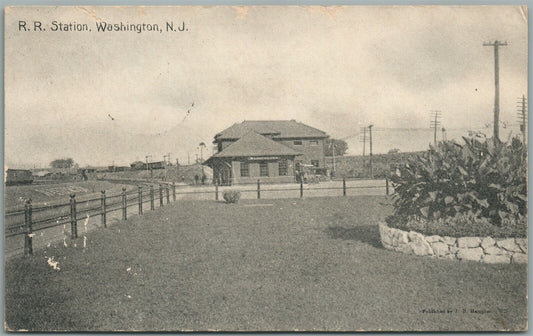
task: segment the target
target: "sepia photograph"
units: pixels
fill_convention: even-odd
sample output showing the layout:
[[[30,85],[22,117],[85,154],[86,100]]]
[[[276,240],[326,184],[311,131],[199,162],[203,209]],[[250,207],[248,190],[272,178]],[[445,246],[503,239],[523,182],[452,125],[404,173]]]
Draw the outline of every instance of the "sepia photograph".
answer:
[[[4,8],[4,332],[507,332],[528,330],[528,6],[281,6],[9,6]]]

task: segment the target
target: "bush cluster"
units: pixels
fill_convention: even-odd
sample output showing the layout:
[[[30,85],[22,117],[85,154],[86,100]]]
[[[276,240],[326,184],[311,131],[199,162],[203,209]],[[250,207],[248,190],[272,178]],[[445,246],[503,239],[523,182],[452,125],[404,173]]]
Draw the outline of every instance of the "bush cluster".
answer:
[[[495,142],[490,139],[483,141],[474,139],[464,138],[465,144],[461,145],[452,141],[442,142],[437,146],[399,166],[396,174],[391,174],[390,179],[395,190],[393,197],[394,213],[394,221],[397,225],[430,234],[445,233],[452,236],[492,233],[501,236],[525,236],[527,229],[527,147],[516,137],[509,143]]]
[[[229,190],[223,192],[223,197],[227,204],[228,203],[238,203],[241,194],[239,191]]]
[[[368,157],[362,156],[342,156],[336,158],[335,172],[337,177],[345,177],[366,178],[370,177],[370,166]],[[385,178],[390,172],[392,168],[393,170],[396,166],[407,163],[408,158],[421,154],[417,152],[408,152],[404,153],[384,154],[373,154],[373,161],[372,165],[374,178]]]
[[[446,217],[435,219],[425,219],[421,217],[411,216],[404,221],[398,221],[390,217],[387,220],[389,226],[406,231],[414,231],[423,233],[427,235],[434,235],[456,237],[464,237],[471,236],[484,237],[489,236],[495,238],[523,238],[527,237],[527,221],[525,217],[521,216],[517,218],[507,218],[502,221],[501,225],[498,226],[491,223],[488,218],[475,216],[475,214],[467,214],[458,214],[453,217]]]

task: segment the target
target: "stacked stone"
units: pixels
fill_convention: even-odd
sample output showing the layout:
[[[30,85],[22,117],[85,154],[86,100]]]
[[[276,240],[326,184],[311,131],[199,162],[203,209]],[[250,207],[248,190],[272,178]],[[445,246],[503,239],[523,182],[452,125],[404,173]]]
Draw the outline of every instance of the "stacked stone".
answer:
[[[517,238],[495,239],[488,237],[481,238],[477,237],[464,237],[458,238],[434,235],[430,236],[426,236],[414,231],[407,232],[399,229],[390,228],[384,224],[380,224],[379,229],[383,246],[388,249],[410,254],[455,260],[467,260],[488,263],[527,263],[528,243],[526,238]]]

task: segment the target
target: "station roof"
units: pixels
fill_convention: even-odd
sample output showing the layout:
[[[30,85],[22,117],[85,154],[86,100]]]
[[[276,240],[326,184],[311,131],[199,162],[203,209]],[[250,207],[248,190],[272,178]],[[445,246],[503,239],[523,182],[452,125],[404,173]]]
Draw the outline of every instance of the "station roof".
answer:
[[[215,135],[215,142],[225,139],[239,139],[252,130],[261,135],[268,135],[274,138],[324,138],[328,137],[326,133],[322,131],[294,120],[246,120],[241,123],[235,124]]]
[[[215,154],[205,162],[206,164],[214,158],[235,157],[253,157],[286,156],[296,156],[301,154],[293,149],[280,143],[270,139],[254,131],[249,131],[237,141],[231,144],[223,150]]]

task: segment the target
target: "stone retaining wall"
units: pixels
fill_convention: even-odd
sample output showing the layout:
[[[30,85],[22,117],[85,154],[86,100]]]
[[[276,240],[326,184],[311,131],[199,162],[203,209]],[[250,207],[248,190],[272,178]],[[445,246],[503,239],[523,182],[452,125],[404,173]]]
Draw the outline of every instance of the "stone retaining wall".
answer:
[[[383,246],[388,249],[398,251],[404,253],[411,254],[456,260],[468,260],[486,263],[527,263],[528,243],[526,238],[517,238],[495,239],[488,237],[481,238],[477,237],[466,237],[458,238],[434,235],[432,236],[426,236],[414,231],[407,232],[399,229],[391,228],[384,224],[379,224],[380,235]]]

